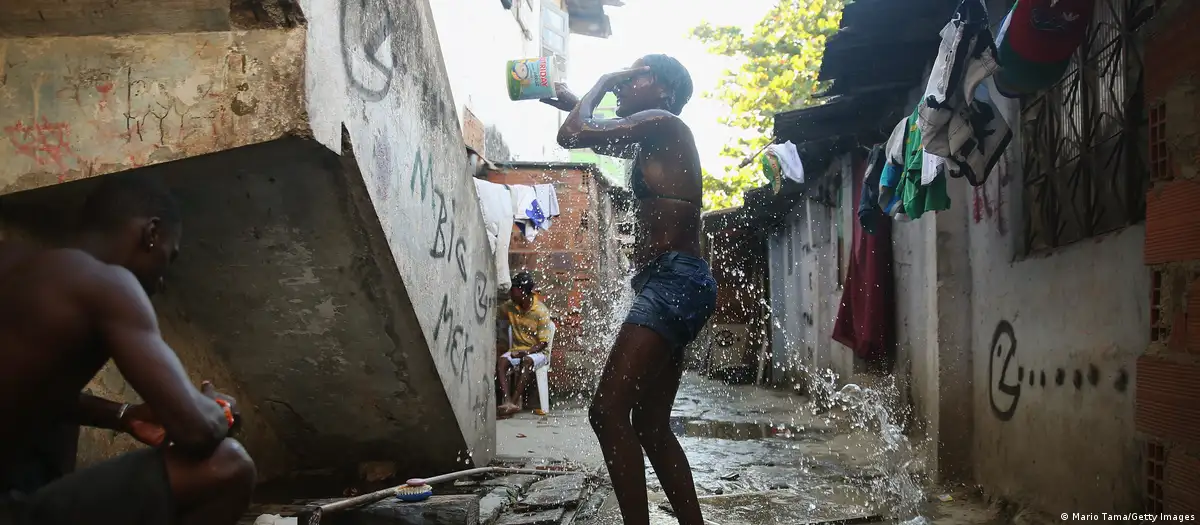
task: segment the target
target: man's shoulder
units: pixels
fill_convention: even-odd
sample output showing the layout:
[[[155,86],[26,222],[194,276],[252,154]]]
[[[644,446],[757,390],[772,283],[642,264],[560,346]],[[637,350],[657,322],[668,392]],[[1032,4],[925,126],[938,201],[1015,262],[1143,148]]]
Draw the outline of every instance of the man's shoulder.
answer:
[[[50,280],[66,288],[86,296],[90,291],[105,292],[134,285],[138,282],[131,272],[123,267],[104,263],[85,251],[68,248],[55,248],[41,251],[32,255],[26,266],[38,268],[31,272],[31,277],[42,280]]]
[[[537,300],[531,309],[531,313],[535,315],[540,318],[544,317],[548,319],[551,315],[550,316],[550,311],[543,301]]]

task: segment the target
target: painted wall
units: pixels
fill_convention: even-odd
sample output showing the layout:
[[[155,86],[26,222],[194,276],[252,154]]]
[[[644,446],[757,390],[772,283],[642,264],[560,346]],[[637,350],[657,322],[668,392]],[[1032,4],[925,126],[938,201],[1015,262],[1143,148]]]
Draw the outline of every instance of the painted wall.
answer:
[[[529,35],[528,40],[512,11],[504,9],[499,1],[449,0],[432,0],[431,6],[455,108],[461,114],[464,107],[469,109],[484,125],[494,127],[507,145],[513,159],[498,158],[497,151],[484,151],[493,160],[518,160],[533,161],[566,160],[566,152],[557,146],[556,137],[560,119],[566,114],[535,100],[514,102],[508,98],[505,66],[508,60],[541,56],[539,25],[543,2],[552,0],[513,1],[514,10],[521,9],[521,16]]]
[[[302,94],[304,29],[266,30],[110,37],[57,37],[0,39],[0,154],[0,194],[43,186],[271,140],[306,128]]]
[[[306,93],[308,114],[315,140],[336,152],[344,152],[346,138],[352,146],[368,193],[410,303],[416,311],[420,327],[473,462],[487,463],[494,452],[494,354],[488,350],[495,338],[493,265],[466,156],[431,8],[425,0],[382,0],[375,2],[307,0],[300,3],[309,22],[306,46]]]

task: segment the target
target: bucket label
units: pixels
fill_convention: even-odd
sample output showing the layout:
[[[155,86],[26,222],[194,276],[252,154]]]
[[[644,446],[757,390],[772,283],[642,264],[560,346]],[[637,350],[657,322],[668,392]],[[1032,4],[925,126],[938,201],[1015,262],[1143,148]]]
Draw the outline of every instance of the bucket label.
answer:
[[[510,97],[514,100],[549,98],[555,97],[555,93],[548,58],[527,59],[508,61],[508,85]]]

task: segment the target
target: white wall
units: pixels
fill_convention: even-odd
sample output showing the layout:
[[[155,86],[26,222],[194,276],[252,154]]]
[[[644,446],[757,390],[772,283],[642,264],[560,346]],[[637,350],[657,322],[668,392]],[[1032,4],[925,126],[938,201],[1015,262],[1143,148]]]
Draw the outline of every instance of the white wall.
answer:
[[[487,126],[497,126],[516,161],[566,160],[568,154],[555,143],[561,112],[537,101],[513,102],[508,98],[505,67],[508,60],[535,57],[541,55],[539,22],[543,2],[552,0],[532,0],[531,19],[527,23],[532,40],[526,39],[512,13],[495,0],[430,0],[442,54],[461,128],[462,108],[467,108]],[[524,1],[514,0],[514,9]]]
[[[1068,508],[1092,511],[1127,511],[1139,509],[1140,454],[1133,426],[1134,362],[1149,343],[1149,273],[1141,261],[1145,227],[1140,225],[1064,247],[1049,253],[1013,261],[1019,227],[1020,178],[1000,170],[982,189],[962,188],[956,194],[964,206],[973,206],[978,196],[981,219],[969,221],[973,292],[971,306],[973,326],[975,434],[974,460],[977,479],[989,492],[1054,512]]]
[[[1149,274],[1141,262],[1144,230],[1140,225],[1043,253],[1019,257],[1023,202],[1019,135],[985,185],[975,189],[959,178],[949,182],[953,208],[910,223],[896,223],[894,231],[901,369],[909,368],[913,408],[935,445],[931,462],[941,472],[967,472],[987,493],[1057,514],[1066,508],[1093,511],[1128,511],[1138,509],[1139,452],[1133,429],[1134,360],[1148,345]],[[1015,120],[1015,106],[1007,109],[1010,120]]]
[[[843,289],[838,283],[836,209],[805,198],[791,210],[779,228],[768,236],[768,272],[771,294],[771,333],[774,379],[787,383],[805,379],[804,373],[835,373],[843,385],[854,373],[855,360],[851,350],[832,340],[832,332],[840,304]],[[849,172],[849,157],[843,161],[835,162],[828,176]],[[846,224],[844,231],[852,234],[854,224]],[[842,191],[843,201],[847,202],[849,191]],[[844,242],[849,246],[850,240],[848,236]],[[851,180],[845,175],[843,181]]]
[[[306,89],[308,113],[315,139],[336,152],[343,151],[343,126],[348,132],[364,181],[432,356],[468,448],[471,461],[486,464],[494,453],[494,305],[490,299],[495,289],[493,265],[461,137],[431,13],[426,0],[381,0],[365,3],[328,0],[302,0],[302,7],[309,21],[306,48]],[[380,49],[371,49],[371,41],[383,41]],[[473,9],[463,8],[462,15],[467,17]],[[502,79],[498,63],[495,79]]]

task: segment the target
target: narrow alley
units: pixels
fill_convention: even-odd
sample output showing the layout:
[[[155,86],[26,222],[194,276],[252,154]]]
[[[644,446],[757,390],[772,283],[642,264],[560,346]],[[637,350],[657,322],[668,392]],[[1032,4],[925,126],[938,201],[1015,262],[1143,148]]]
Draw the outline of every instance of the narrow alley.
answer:
[[[1200,0],[0,0],[0,419],[0,525],[106,523],[248,525],[644,525],[640,464],[651,525],[1033,525],[1098,521],[1195,522],[1200,513],[1200,141]],[[655,472],[650,463],[680,463],[676,438],[686,454],[698,497],[672,507],[664,493],[687,492],[684,470]]]
[[[795,393],[746,385],[732,385],[689,373],[681,386],[671,423],[688,455],[706,519],[714,524],[768,525],[834,523],[938,523],[972,525],[1005,523],[998,508],[990,508],[969,490],[948,490],[930,483],[918,450],[924,443],[911,444],[899,431],[887,404],[895,405],[881,385],[880,390],[850,387],[833,396],[837,401],[824,408]],[[599,483],[581,495],[561,522],[588,525],[619,525],[621,521],[614,498],[604,482],[604,460],[588,424],[586,405],[577,401],[557,407],[553,415],[543,417],[528,413],[498,423],[498,460],[511,462],[562,463],[591,474]],[[676,523],[651,467],[647,466],[647,487],[655,525]],[[499,523],[552,523],[548,521],[522,521],[526,515],[546,519],[545,511],[497,510]],[[518,499],[512,509],[522,509]]]

